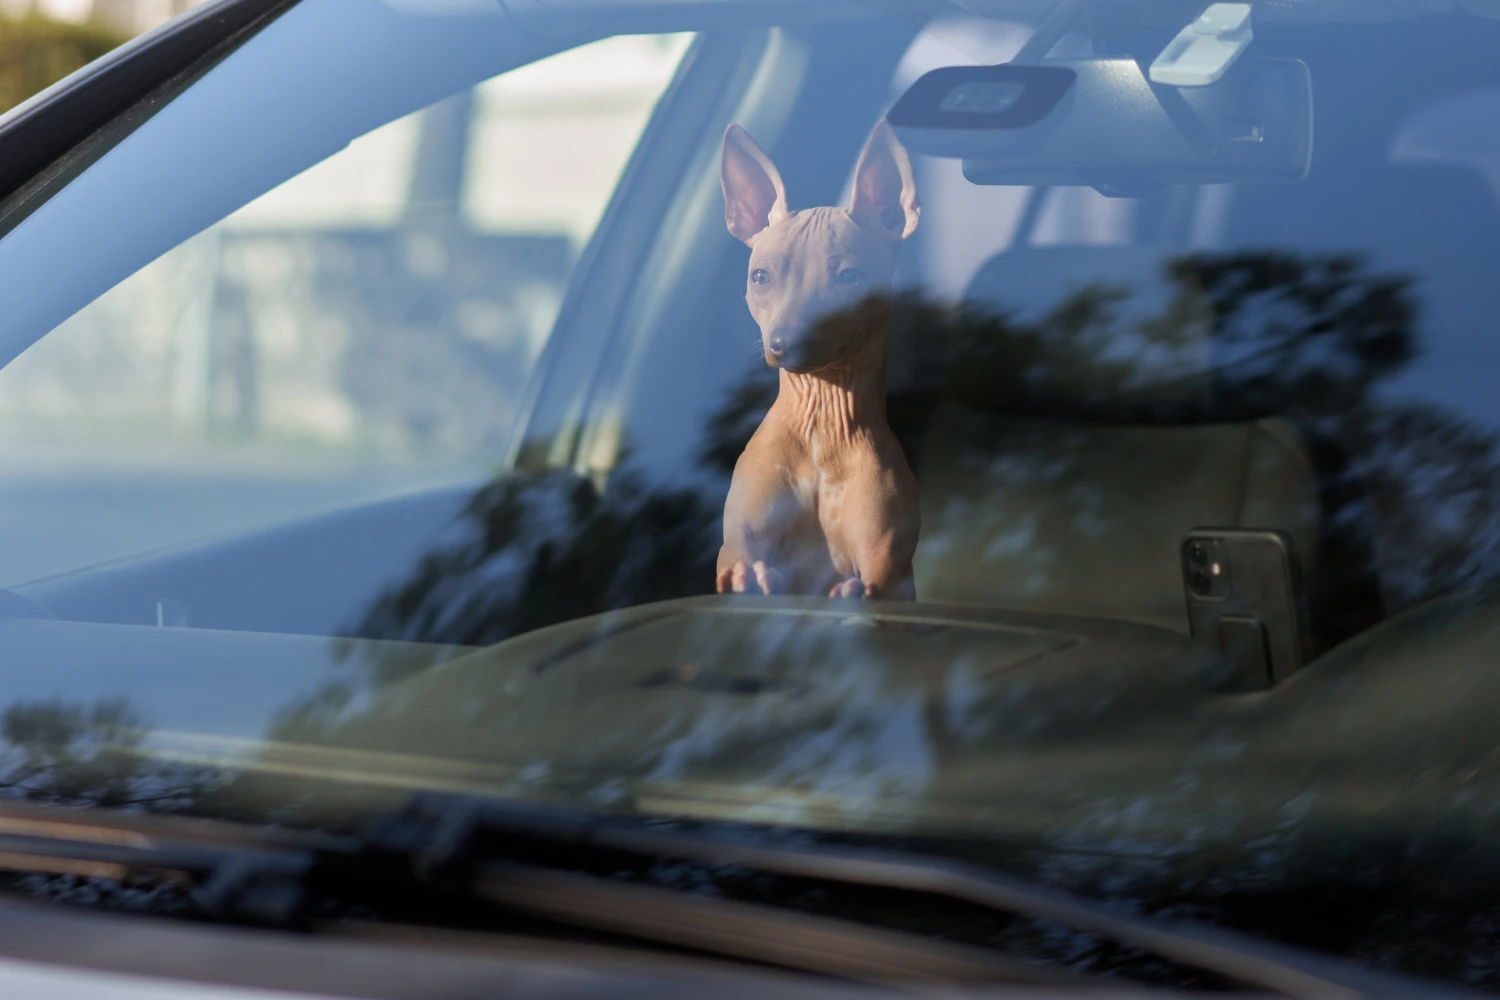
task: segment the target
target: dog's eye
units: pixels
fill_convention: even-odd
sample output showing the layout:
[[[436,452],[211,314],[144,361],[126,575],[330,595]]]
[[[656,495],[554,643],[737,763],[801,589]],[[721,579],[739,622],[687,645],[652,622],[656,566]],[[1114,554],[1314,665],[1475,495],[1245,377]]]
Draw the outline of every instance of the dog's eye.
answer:
[[[839,271],[836,277],[837,283],[845,285],[857,285],[862,283],[865,278],[864,272],[856,268],[846,268]]]
[[[760,285],[766,284],[771,279],[767,270],[758,268],[751,272],[750,279],[753,284]]]

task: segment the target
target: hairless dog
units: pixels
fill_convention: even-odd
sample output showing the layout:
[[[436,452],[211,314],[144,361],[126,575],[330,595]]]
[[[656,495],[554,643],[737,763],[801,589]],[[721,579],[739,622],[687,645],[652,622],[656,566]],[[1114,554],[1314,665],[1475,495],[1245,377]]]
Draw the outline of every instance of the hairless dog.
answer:
[[[920,213],[910,160],[884,120],[874,128],[859,159],[849,206],[789,210],[782,180],[774,164],[741,127],[731,124],[724,137],[721,174],[728,230],[751,248],[746,301],[760,328],[764,361],[779,371],[779,395],[736,463],[725,510],[716,584],[719,592],[915,599],[912,562],[919,531],[917,483],[887,422],[885,403],[889,311],[859,306],[891,281],[902,241],[916,229]]]

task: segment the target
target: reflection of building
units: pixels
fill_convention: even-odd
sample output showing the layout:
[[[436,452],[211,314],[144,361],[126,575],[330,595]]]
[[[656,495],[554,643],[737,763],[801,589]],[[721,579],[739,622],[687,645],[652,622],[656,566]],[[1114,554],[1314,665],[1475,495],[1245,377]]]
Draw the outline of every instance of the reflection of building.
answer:
[[[126,35],[133,35],[146,31],[196,5],[203,0],[0,0],[0,14],[17,18],[34,11],[59,19],[80,22],[90,20],[97,20]]]
[[[0,371],[0,434],[56,432],[81,443],[128,428],[180,438],[225,434],[272,449],[319,448],[385,459],[494,456],[503,444],[529,371],[552,325],[578,252],[592,232],[647,119],[686,47],[686,36],[612,38],[514,71],[367,134],[135,273]]]

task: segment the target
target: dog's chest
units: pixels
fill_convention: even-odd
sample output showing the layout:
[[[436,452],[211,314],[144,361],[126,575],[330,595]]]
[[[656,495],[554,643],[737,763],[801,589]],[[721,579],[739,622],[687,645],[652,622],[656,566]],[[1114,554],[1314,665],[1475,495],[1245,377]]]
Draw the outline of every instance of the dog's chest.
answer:
[[[869,490],[862,490],[857,472],[849,466],[863,463],[842,462],[836,465],[819,463],[810,460],[789,471],[787,484],[797,515],[796,535],[815,533],[823,534],[837,562],[838,552],[843,549],[842,536],[846,521],[859,515],[860,497]]]
[[[776,506],[781,508],[780,516],[773,517],[767,535],[775,561],[787,571],[796,592],[820,590],[828,586],[829,574],[846,575],[853,564],[851,549],[845,539],[844,523],[849,497],[848,484],[823,477],[813,468],[785,471],[785,489],[782,500]]]

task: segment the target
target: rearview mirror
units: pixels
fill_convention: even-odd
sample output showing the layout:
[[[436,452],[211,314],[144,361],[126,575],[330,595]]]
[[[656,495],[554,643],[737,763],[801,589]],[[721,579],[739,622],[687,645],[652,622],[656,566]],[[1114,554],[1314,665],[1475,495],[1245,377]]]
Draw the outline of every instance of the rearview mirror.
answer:
[[[1090,186],[1110,195],[1135,196],[1169,185],[1300,180],[1309,168],[1313,137],[1311,80],[1306,65],[1297,60],[1246,57],[1213,85],[1189,87],[1152,85],[1142,65],[1129,58],[1069,60],[1042,64],[944,68],[923,75],[896,103],[887,118],[906,148],[918,154],[962,159],[965,177],[979,185]]]

